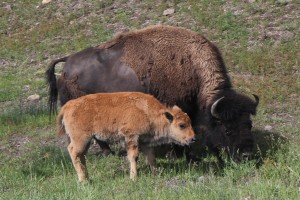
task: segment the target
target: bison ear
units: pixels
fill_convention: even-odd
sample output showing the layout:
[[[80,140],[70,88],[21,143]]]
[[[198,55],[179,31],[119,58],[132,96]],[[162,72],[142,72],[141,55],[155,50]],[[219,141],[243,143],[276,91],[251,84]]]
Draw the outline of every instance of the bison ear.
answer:
[[[166,117],[169,121],[171,123],[172,123],[174,118],[172,114],[168,112],[166,112],[164,113]]]

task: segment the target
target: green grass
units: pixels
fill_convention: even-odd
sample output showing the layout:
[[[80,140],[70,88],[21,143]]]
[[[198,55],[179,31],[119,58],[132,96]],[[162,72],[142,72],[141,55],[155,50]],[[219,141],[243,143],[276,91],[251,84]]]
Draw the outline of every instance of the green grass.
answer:
[[[48,110],[48,109],[44,103],[42,102],[43,103],[28,104],[30,105],[21,104],[17,107],[4,108],[0,116],[0,125],[1,123],[0,132],[0,137],[7,136],[13,133],[20,131],[32,132],[32,129],[39,127],[43,127],[47,125],[53,124],[53,123],[49,121]]]
[[[109,1],[69,1],[56,1],[43,5],[37,0],[23,1],[7,1],[0,6],[0,172],[0,199],[151,199],[299,199],[300,177],[300,132],[300,115],[299,32],[300,22],[297,16],[299,4],[296,0],[283,3],[276,1],[256,1],[252,4],[245,1],[210,1],[206,0],[170,1],[146,1],[131,3],[123,0]],[[137,29],[146,24],[159,24],[178,25],[200,32],[216,44],[224,56],[226,64],[236,90],[249,95],[253,93],[260,95],[260,101],[257,116],[253,117],[254,125],[254,133],[257,143],[259,163],[253,161],[238,164],[227,160],[224,170],[220,169],[213,155],[209,155],[197,165],[187,164],[184,158],[173,160],[158,158],[160,170],[158,176],[152,176],[142,157],[138,161],[139,177],[135,182],[129,180],[129,165],[126,159],[115,156],[110,156],[105,158],[94,155],[95,148],[87,155],[88,161],[87,165],[91,180],[90,184],[80,185],[65,146],[60,138],[56,137],[55,118],[49,119],[47,104],[47,87],[44,80],[44,73],[52,59],[58,58],[111,39],[114,33],[124,28]],[[43,98],[40,102],[32,105],[26,100],[28,96],[37,93]],[[163,11],[170,7],[175,7],[175,13],[171,16],[162,16]],[[271,132],[263,129],[268,125],[272,127]],[[11,5],[11,11],[6,5]]]
[[[100,158],[93,155],[88,155],[88,168],[91,179],[90,184],[79,185],[71,162],[65,150],[61,150],[54,146],[47,146],[42,149],[35,148],[25,156],[13,162],[16,166],[14,171],[7,166],[3,167],[0,173],[1,180],[3,181],[0,186],[6,191],[1,194],[3,199],[38,199],[42,198],[61,199],[93,199],[104,195],[106,199],[137,199],[141,198],[160,199],[174,198],[179,199],[192,199],[196,198],[205,199],[239,199],[249,197],[261,199],[277,198],[284,199],[297,199],[298,195],[297,186],[299,178],[299,170],[298,159],[287,155],[295,153],[290,150],[284,150],[275,157],[276,161],[268,160],[257,170],[255,163],[250,162],[241,164],[229,163],[225,169],[223,175],[217,175],[213,172],[209,172],[203,173],[200,166],[187,165],[183,159],[170,163],[163,160],[159,160],[159,165],[163,165],[164,168],[159,175],[155,176],[150,175],[150,171],[141,159],[139,163],[140,177],[134,182],[129,179],[129,175],[128,164],[126,160],[112,156],[105,158]]]

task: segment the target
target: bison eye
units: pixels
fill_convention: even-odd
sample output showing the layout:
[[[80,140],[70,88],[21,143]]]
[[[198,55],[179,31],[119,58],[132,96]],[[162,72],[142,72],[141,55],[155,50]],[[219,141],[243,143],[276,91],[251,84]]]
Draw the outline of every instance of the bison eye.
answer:
[[[228,136],[232,135],[233,132],[230,130],[226,129],[225,132],[226,135]]]
[[[179,124],[179,127],[182,129],[184,129],[188,126],[185,124]]]

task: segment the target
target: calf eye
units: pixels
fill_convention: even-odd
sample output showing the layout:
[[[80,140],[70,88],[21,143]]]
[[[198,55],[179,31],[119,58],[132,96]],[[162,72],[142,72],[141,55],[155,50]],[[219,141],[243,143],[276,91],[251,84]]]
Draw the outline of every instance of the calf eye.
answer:
[[[179,127],[182,129],[184,129],[188,126],[185,124],[179,124]]]

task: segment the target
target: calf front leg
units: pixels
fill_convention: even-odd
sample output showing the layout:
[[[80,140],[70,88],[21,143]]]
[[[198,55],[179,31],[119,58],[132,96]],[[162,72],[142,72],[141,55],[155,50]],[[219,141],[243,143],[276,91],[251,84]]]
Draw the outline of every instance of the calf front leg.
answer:
[[[130,179],[134,180],[137,176],[137,167],[138,151],[138,147],[137,142],[132,141],[128,141],[127,144],[127,156],[130,163]]]

